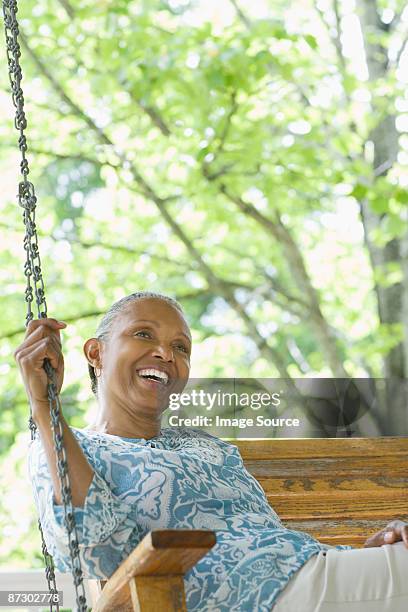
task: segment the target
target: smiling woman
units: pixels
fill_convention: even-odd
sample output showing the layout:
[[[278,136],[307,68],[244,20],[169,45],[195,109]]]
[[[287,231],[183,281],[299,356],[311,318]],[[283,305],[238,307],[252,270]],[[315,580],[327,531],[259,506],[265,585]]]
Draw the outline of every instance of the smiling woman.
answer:
[[[270,505],[262,487],[246,469],[237,446],[195,428],[161,428],[162,413],[169,407],[169,394],[182,392],[188,380],[190,368],[191,336],[187,321],[179,304],[167,296],[139,291],[114,304],[101,321],[96,336],[85,341],[84,352],[99,408],[96,420],[89,429],[81,430],[69,426],[61,415],[82,569],[85,578],[108,579],[148,533],[158,529],[215,530],[217,543],[185,574],[186,610],[197,612],[269,612],[272,608],[278,612],[348,612],[402,612],[408,605],[408,589],[404,578],[408,571],[408,540],[408,525],[402,522],[395,522],[366,542],[371,550],[323,544],[307,533],[286,528]],[[70,544],[67,539],[47,401],[47,378],[41,365],[47,357],[56,371],[60,392],[64,369],[59,333],[66,324],[49,318],[29,322],[24,342],[15,352],[32,408],[32,415],[38,429],[30,448],[29,466],[34,495],[47,545],[60,572],[70,572]]]

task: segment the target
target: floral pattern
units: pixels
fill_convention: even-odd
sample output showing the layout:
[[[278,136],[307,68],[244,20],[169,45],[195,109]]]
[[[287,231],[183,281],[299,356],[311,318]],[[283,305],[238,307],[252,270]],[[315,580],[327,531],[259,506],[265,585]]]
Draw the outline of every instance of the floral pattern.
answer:
[[[291,577],[315,554],[330,547],[319,542],[308,534],[287,529],[269,505],[262,487],[245,468],[237,447],[201,430],[165,428],[154,438],[148,440],[125,438],[97,432],[71,428],[95,473],[83,507],[74,509],[84,577],[103,579],[109,577],[149,531],[158,528],[186,528],[211,529],[216,532],[217,545],[184,576],[188,612],[268,612]],[[29,447],[29,472],[47,546],[59,571],[70,572],[70,559],[62,506],[56,505],[44,450],[38,434]],[[337,545],[338,549],[351,548]]]

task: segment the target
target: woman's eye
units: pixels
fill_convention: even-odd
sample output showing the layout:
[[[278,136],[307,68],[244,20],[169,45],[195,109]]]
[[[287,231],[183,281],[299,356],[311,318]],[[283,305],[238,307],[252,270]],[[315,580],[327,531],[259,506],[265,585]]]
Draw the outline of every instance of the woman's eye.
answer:
[[[136,332],[135,335],[141,335],[141,334],[145,336],[146,337],[150,337],[150,332],[145,331],[141,330],[143,331]]]
[[[187,348],[183,345],[178,345],[175,347],[181,350],[186,353],[188,353],[188,352]]]

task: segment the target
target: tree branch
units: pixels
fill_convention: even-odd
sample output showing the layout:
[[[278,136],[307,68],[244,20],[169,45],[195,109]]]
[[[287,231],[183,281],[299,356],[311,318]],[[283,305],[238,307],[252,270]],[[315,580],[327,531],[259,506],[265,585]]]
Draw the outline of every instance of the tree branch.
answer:
[[[277,278],[273,276],[263,267],[253,261],[254,268],[260,275],[263,279],[267,279],[268,283],[264,285],[265,291],[273,292],[269,296],[272,300],[276,300],[276,294],[278,294],[285,298],[287,302],[283,304],[281,302],[280,306],[290,311],[297,316],[302,317],[309,316],[310,305],[300,297],[293,294],[285,288],[282,285]],[[236,256],[239,261],[242,257],[242,253],[229,246],[223,245],[222,248],[226,251]],[[254,287],[242,285],[243,288],[254,291]],[[297,308],[296,306],[300,306],[302,308]]]
[[[68,323],[75,323],[84,319],[94,317],[102,316],[106,314],[106,310],[96,310],[77,314],[78,315],[67,316],[62,313],[61,315],[64,321]],[[211,292],[207,289],[201,289],[192,292],[188,292],[184,294],[176,295],[175,298],[176,300],[181,302],[189,300],[196,299],[204,295],[211,295]],[[25,333],[26,327],[24,326],[10,331],[5,334],[0,336],[0,340],[9,339],[20,334]]]
[[[289,352],[299,369],[299,371],[305,374],[309,373],[311,370],[310,366],[299,347],[295,341],[292,337],[287,337],[286,344]]]
[[[236,11],[237,14],[239,18],[246,27],[249,28],[251,27],[251,22],[249,19],[241,9],[238,4],[236,0],[230,0],[231,3]]]
[[[73,20],[75,16],[75,13],[73,8],[69,1],[70,0],[58,0],[58,1],[64,9],[70,19]]]
[[[71,160],[81,162],[86,162],[98,166],[108,165],[116,169],[120,168],[120,166],[111,163],[107,161],[101,161],[97,159],[86,156],[80,153],[76,154],[65,154],[54,151],[50,151],[44,150],[40,148],[34,147],[30,144],[29,148],[29,152],[38,155],[43,155],[45,156],[63,160]],[[0,144],[0,148],[14,148],[16,144],[2,142]]]
[[[167,263],[179,268],[185,272],[191,268],[177,260],[173,260],[165,256],[159,255],[146,250],[139,250],[123,245],[114,245],[102,242],[85,242],[81,240],[76,240],[68,239],[68,242],[72,243],[76,243],[86,249],[93,248],[101,248],[114,251],[119,251],[140,256],[147,256],[152,259],[163,263]],[[58,241],[58,239],[51,236],[52,239]]]
[[[231,106],[226,118],[225,124],[220,136],[219,137],[219,141],[218,146],[214,153],[214,157],[217,157],[224,149],[225,142],[226,142],[231,125],[233,117],[239,108],[238,104],[236,100],[237,96],[237,92],[233,91],[231,94]]]
[[[304,312],[297,308],[291,303],[286,294],[278,291],[270,284],[259,285],[255,286],[244,283],[236,282],[229,282],[230,285],[236,289],[243,289],[249,292],[248,298],[245,305],[246,307],[254,298],[259,297],[266,298],[285,312],[290,312],[300,318],[303,316]],[[281,295],[285,299],[281,300]]]
[[[407,32],[399,50],[395,61],[395,65],[398,67],[402,56],[408,49],[408,32]]]
[[[157,110],[153,106],[145,104],[141,99],[137,99],[132,95],[132,99],[135,99],[138,105],[150,118],[153,124],[159,129],[162,134],[167,137],[171,135],[171,131],[170,129]]]
[[[333,0],[333,9],[335,14],[336,22],[336,35],[332,37],[335,46],[338,59],[343,73],[343,77],[347,70],[347,68],[344,55],[343,55],[341,39],[341,20],[339,4],[339,0]]]
[[[68,323],[74,323],[81,320],[88,318],[100,316],[104,315],[107,312],[103,310],[93,310],[95,311],[90,311],[82,313],[72,316],[65,316],[64,321]],[[19,334],[25,333],[27,327],[21,326],[16,329],[12,330],[1,336],[0,335],[0,340],[8,339],[13,337]]]
[[[334,334],[323,315],[320,306],[320,301],[317,292],[312,285],[300,251],[292,236],[280,219],[276,212],[277,221],[272,220],[261,213],[251,204],[245,201],[241,197],[233,195],[224,183],[220,183],[220,190],[230,201],[235,203],[239,210],[257,222],[281,244],[285,252],[291,270],[302,294],[306,297],[310,310],[310,321],[314,326],[317,333],[333,374],[338,377],[344,377],[348,376],[338,352],[337,341]]]
[[[167,137],[171,135],[171,131],[168,125],[155,107],[151,105],[146,104],[141,98],[136,96],[132,88],[128,86],[127,81],[119,78],[118,81],[121,86],[124,87],[129,94],[131,99],[135,102],[144,113],[147,114],[151,121],[159,130],[163,136]],[[113,78],[118,78],[116,73],[111,73]]]
[[[394,31],[396,30],[401,22],[402,14],[403,14],[406,7],[406,5],[403,5],[403,9],[397,12],[396,12],[392,20],[389,25]]]
[[[344,57],[341,39],[342,28],[341,27],[341,22],[340,9],[338,0],[333,0],[332,4],[336,22],[336,31],[332,35],[330,26],[327,22],[324,15],[324,11],[315,2],[314,6],[320,18],[321,22],[325,28],[328,36],[331,41],[335,51],[343,84],[347,73],[347,67],[346,58]],[[345,101],[349,104],[351,103],[351,98],[347,91],[343,85],[343,93]],[[350,124],[353,131],[357,131],[357,127],[352,121]]]
[[[20,28],[20,40],[22,45],[41,73],[45,76],[52,86],[55,91],[66,105],[70,107],[74,114],[85,122],[91,130],[96,132],[100,140],[105,144],[112,146],[112,142],[106,136],[102,130],[96,126],[94,122],[66,93],[57,80],[53,76],[48,68],[31,48],[25,35]]]
[[[78,239],[67,237],[66,239],[69,244],[77,244],[85,249],[96,248],[101,248],[106,250],[122,252],[129,254],[141,256],[146,256],[161,263],[166,263],[178,268],[184,273],[192,268],[188,266],[182,263],[177,260],[173,260],[163,255],[160,255],[147,250],[138,250],[124,245],[104,243],[100,241],[94,242],[83,241]],[[37,235],[40,237],[44,237],[49,238],[55,242],[60,242],[61,239],[53,234],[44,233],[39,229],[37,229]],[[9,231],[13,231],[20,235],[22,230],[18,227],[14,227],[7,223],[0,221],[0,226],[5,228]]]

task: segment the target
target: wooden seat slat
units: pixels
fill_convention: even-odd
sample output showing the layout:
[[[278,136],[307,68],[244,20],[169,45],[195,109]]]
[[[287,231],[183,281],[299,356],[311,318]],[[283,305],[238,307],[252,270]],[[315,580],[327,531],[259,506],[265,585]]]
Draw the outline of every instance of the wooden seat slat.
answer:
[[[387,475],[407,477],[408,465],[408,453],[406,456],[390,457],[373,457],[369,456],[359,457],[315,458],[287,460],[258,460],[244,461],[244,465],[249,472],[256,477],[280,478],[296,476],[307,477],[317,477],[322,475],[334,478],[345,476],[382,476]]]
[[[334,526],[337,519],[332,519],[328,522],[323,519],[325,525],[321,525],[322,521],[318,520],[314,521],[310,520],[303,521],[293,520],[284,521],[285,526],[296,531],[302,531],[311,535],[321,542],[332,546],[341,545],[350,545],[354,547],[363,547],[367,537],[384,528],[384,519],[376,520],[371,520],[367,519],[364,527],[353,525],[353,520],[347,519],[347,522],[352,524],[347,527],[343,523]]]
[[[403,455],[408,456],[408,437],[388,437],[386,438],[341,438],[319,439],[298,439],[294,438],[266,440],[231,440],[231,442],[238,447],[244,460],[279,459],[288,459],[322,457],[337,457],[363,456],[379,457]]]
[[[308,496],[303,497],[277,500],[275,496],[267,496],[268,502],[278,514],[282,520],[293,519],[324,518],[329,521],[338,517],[349,518],[381,518],[385,520],[390,520],[394,518],[403,518],[407,516],[408,506],[408,497],[402,498],[395,496],[390,499],[384,499],[380,496],[372,497],[359,493],[348,497],[341,496],[319,495],[312,499]]]
[[[368,536],[380,530],[384,527],[384,519],[333,519],[329,521],[322,519],[307,520],[287,520],[283,521],[287,528],[308,533],[320,541],[331,545],[346,544],[359,547],[363,545]]]
[[[342,535],[330,537],[318,535],[319,534],[310,534],[318,539],[321,543],[331,545],[329,546],[345,545],[349,545],[355,547],[362,548],[367,537],[363,536],[353,535],[354,536],[346,535]]]
[[[377,491],[385,496],[389,490],[399,490],[403,493],[407,486],[406,478],[398,477],[374,476],[370,478],[365,478],[338,476],[339,477],[313,478],[306,477],[278,478],[257,478],[266,494],[278,494],[284,492],[288,495],[295,494],[323,493],[353,491]]]
[[[353,536],[361,536],[361,534],[367,534],[367,536],[378,531],[384,527],[384,521],[380,519],[363,518],[359,519],[334,519],[329,522],[327,520],[316,518],[317,519],[293,520],[287,520],[283,521],[287,528],[308,533],[314,535],[318,533],[325,534],[329,537],[340,537],[346,534]]]

